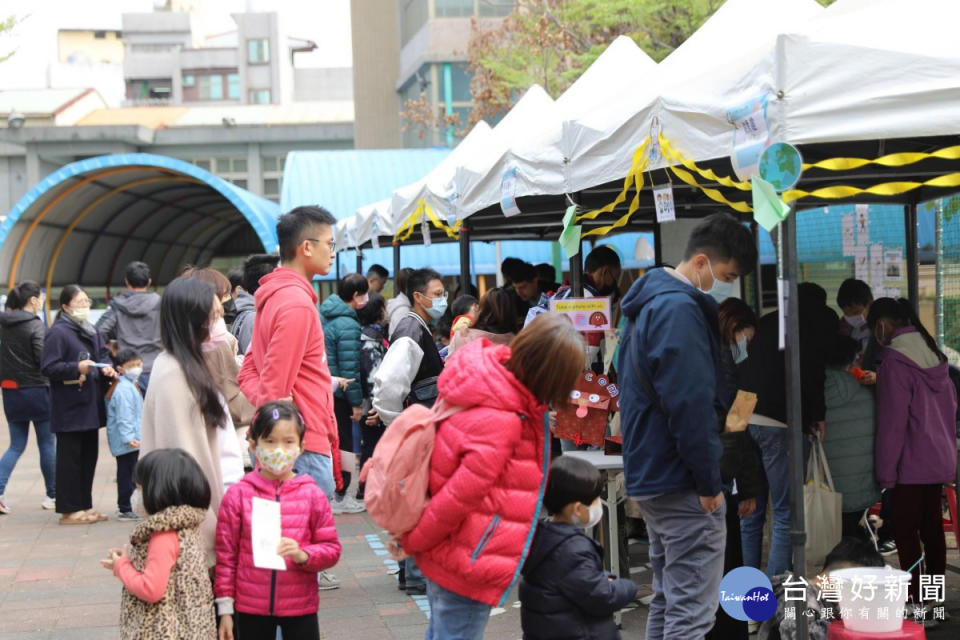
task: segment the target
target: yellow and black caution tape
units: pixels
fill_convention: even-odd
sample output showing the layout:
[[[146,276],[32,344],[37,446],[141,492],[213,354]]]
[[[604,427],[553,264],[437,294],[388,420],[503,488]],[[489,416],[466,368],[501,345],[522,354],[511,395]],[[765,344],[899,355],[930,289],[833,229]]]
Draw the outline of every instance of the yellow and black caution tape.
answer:
[[[445,223],[435,214],[430,206],[422,199],[420,199],[416,210],[410,215],[397,232],[394,237],[395,241],[402,242],[408,240],[412,235],[415,230],[418,223],[426,216],[435,227],[445,232],[449,238],[456,240],[460,239],[457,231],[460,227],[459,221],[454,228]]]
[[[895,196],[922,187],[955,188],[960,186],[960,172],[943,175],[923,182],[907,181],[900,181],[883,183],[864,188],[847,185],[839,185],[821,188],[809,192],[795,189],[783,193],[782,198],[785,202],[792,202],[803,198],[814,197],[826,199],[840,199],[849,198],[863,194],[878,196]]]
[[[803,164],[803,170],[815,168],[831,171],[843,171],[856,169],[870,164],[874,164],[889,167],[898,167],[916,163],[928,159],[960,160],[960,145],[940,149],[929,153],[921,152],[906,152],[890,154],[873,159],[838,157],[823,160],[815,163]]]
[[[648,163],[647,149],[651,138],[647,137],[634,151],[631,168],[624,180],[623,187],[615,200],[601,208],[593,210],[577,216],[576,221],[579,222],[584,219],[593,220],[602,214],[611,212],[618,206],[626,200],[627,193],[632,185],[643,183],[642,174]],[[635,201],[639,207],[638,198],[635,196]]]

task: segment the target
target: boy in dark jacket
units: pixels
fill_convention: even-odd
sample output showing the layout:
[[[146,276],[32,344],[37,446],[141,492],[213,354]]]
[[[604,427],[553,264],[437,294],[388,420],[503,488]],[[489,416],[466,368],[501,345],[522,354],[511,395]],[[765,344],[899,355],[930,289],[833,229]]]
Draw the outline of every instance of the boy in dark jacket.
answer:
[[[561,456],[552,462],[543,502],[551,517],[539,522],[528,558],[522,570],[523,577],[519,588],[523,637],[527,640],[543,639],[558,640],[609,640],[621,638],[612,614],[629,603],[636,597],[637,588],[631,579],[617,577],[603,570],[600,545],[586,535],[583,529],[596,525],[601,520],[603,510],[600,495],[603,484],[600,472],[590,462],[571,456]]]

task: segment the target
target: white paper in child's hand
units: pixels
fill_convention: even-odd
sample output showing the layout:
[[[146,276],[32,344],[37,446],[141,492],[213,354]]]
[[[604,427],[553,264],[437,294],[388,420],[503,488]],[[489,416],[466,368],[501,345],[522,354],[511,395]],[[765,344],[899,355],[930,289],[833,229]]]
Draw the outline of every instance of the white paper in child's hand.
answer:
[[[280,570],[286,570],[285,560],[276,553],[281,541],[281,510],[280,503],[256,497],[252,497],[251,538],[254,564],[257,568]]]

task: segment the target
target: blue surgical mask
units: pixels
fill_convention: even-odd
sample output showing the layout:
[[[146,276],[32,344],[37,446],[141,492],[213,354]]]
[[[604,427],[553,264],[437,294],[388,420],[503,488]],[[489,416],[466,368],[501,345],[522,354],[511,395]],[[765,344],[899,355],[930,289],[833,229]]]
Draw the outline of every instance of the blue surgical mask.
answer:
[[[443,316],[447,309],[448,303],[446,293],[443,297],[437,298],[431,298],[431,306],[425,309],[427,313],[433,321],[438,321]]]
[[[712,270],[712,265],[708,258],[708,267],[714,282],[712,288],[708,291],[703,291],[714,298],[718,304],[724,301],[733,293],[734,283],[723,282],[716,278]],[[702,291],[702,282],[701,287],[697,287]]]
[[[739,364],[748,358],[747,343],[746,337],[743,337],[738,340],[736,344],[730,347],[734,358],[735,364]]]

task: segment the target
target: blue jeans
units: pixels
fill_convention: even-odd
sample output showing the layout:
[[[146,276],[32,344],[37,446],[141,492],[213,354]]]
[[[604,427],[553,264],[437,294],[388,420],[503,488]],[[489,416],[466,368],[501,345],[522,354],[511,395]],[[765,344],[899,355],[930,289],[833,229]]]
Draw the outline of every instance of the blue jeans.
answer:
[[[34,422],[34,426],[40,455],[41,472],[44,479],[47,498],[56,498],[55,484],[56,456],[56,437],[50,432],[50,421]],[[26,447],[28,441],[30,421],[9,421],[10,446],[0,459],[0,496],[4,493],[11,474]]]
[[[310,451],[304,451],[297,460],[294,468],[297,473],[303,473],[311,476],[330,501],[334,495],[336,486],[333,471],[332,459],[328,456]]]
[[[424,640],[482,640],[491,610],[491,606],[454,593],[427,579],[427,595],[431,612],[429,625]]]
[[[141,393],[141,394],[145,396],[149,383],[151,373],[141,373],[141,374],[137,381],[137,385]]]
[[[789,451],[788,428],[748,425],[748,432],[760,448],[766,483],[772,501],[773,515],[773,529],[766,573],[771,577],[792,569],[792,550],[790,542],[791,516],[789,478]],[[763,528],[768,506],[768,493],[765,489],[756,499],[756,511],[749,517],[741,520],[741,533],[744,565],[761,569]]]
[[[714,625],[719,599],[719,587],[723,574],[726,533],[726,503],[710,514],[705,512],[695,491],[689,490],[666,494],[638,502],[639,507],[645,522],[650,540],[650,560],[654,573],[653,585],[654,597],[650,604],[646,640],[657,640],[679,638],[702,638]]]
[[[404,582],[407,587],[417,587],[425,584],[426,578],[417,565],[413,556],[408,556],[404,561]]]

